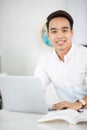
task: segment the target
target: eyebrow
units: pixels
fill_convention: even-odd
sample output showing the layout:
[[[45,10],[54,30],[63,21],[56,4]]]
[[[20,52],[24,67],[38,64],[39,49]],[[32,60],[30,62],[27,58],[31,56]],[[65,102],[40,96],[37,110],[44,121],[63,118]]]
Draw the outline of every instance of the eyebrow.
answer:
[[[64,27],[61,28],[63,29],[69,29],[69,27],[68,26],[64,26]],[[50,31],[58,29],[56,28],[50,28]]]
[[[64,27],[61,28],[63,29],[69,29],[69,27],[68,26],[64,26]]]

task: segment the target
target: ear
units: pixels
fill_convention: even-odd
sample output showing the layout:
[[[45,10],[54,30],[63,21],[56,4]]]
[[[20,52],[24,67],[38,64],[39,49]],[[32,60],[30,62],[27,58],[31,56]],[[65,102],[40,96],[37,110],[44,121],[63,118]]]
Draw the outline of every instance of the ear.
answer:
[[[72,28],[71,32],[73,36],[74,33],[74,30]]]
[[[49,39],[49,32],[47,32],[47,35]]]
[[[48,33],[47,31],[47,36],[50,42],[50,40],[49,31]]]

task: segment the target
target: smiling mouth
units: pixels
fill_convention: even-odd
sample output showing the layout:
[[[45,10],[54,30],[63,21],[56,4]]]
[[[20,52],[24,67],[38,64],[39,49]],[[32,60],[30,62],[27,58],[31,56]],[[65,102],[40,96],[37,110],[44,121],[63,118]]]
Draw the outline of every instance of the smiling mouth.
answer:
[[[57,41],[56,44],[59,44],[57,45],[61,46],[65,43],[65,39],[64,41]]]

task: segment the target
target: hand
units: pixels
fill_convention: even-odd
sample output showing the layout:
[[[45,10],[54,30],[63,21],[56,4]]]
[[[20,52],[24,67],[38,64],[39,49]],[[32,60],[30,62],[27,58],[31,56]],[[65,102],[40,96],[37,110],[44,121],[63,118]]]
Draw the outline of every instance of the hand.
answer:
[[[54,105],[52,109],[54,110],[67,109],[73,109],[77,110],[81,109],[82,105],[80,102],[72,102],[66,101],[62,101],[62,102],[55,104]]]

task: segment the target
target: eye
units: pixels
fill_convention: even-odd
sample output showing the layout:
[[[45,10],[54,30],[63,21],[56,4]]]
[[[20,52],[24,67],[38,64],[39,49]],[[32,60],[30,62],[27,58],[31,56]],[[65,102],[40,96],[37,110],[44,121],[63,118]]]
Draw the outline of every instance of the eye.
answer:
[[[65,29],[63,30],[61,31],[63,32],[67,32],[69,31]]]
[[[52,30],[51,33],[55,34],[57,31],[56,30]]]

